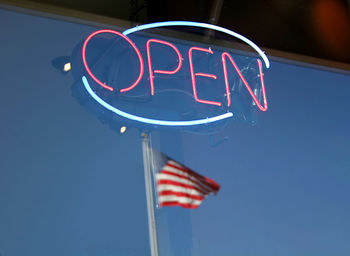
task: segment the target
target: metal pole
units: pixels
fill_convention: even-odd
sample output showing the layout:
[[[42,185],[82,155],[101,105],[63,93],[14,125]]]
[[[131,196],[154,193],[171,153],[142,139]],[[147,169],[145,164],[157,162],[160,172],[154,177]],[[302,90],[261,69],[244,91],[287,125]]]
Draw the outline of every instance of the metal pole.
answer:
[[[210,15],[209,20],[208,22],[211,24],[217,25],[219,20],[220,15],[222,10],[224,0],[215,0],[212,6]],[[208,30],[205,35],[205,40],[208,41],[209,41],[210,37],[212,37],[214,34],[214,30]]]
[[[144,167],[145,183],[147,203],[148,217],[148,221],[150,240],[151,256],[158,256],[158,248],[157,233],[155,220],[154,203],[154,198],[152,177],[151,166],[151,151],[149,138],[148,134],[144,133],[142,135],[142,141],[143,159]]]

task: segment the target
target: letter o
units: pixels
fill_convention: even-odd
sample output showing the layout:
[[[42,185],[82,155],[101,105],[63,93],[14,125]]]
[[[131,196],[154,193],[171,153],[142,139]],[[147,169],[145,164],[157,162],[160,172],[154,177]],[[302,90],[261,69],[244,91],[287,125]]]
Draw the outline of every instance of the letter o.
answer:
[[[128,37],[117,31],[105,29],[104,30],[100,30],[96,31],[89,35],[85,41],[84,42],[82,50],[82,55],[83,63],[87,72],[94,81],[103,87],[113,92],[114,88],[103,83],[97,78],[94,75],[91,71],[87,63],[86,58],[86,48],[89,41],[95,36],[102,33],[111,33],[119,36],[126,40],[132,47],[135,51],[138,57],[140,64],[140,70],[139,75],[136,81],[130,86],[126,88],[120,90],[120,92],[125,92],[133,89],[138,84],[142,77],[144,72],[144,65],[143,60],[141,54],[139,50],[135,45]]]

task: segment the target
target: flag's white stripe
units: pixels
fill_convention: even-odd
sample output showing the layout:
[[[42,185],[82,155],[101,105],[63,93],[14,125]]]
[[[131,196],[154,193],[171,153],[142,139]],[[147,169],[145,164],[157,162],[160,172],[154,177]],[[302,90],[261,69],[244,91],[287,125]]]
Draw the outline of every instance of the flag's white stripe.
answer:
[[[162,168],[164,169],[162,170],[176,174],[181,175],[191,180],[192,182],[197,183],[197,186],[202,190],[208,193],[212,192],[214,190],[208,186],[201,181],[197,179],[197,178],[190,175],[186,173],[176,169],[169,166],[166,166]]]
[[[214,190],[210,187],[206,185],[206,184],[196,177],[189,174],[185,172],[172,167],[167,165],[163,167],[163,170],[171,172],[175,174],[178,174],[189,178],[196,181],[197,182],[202,186],[203,186],[205,190],[209,191],[213,191]]]
[[[159,203],[170,202],[177,202],[186,204],[190,204],[197,205],[201,204],[202,200],[191,199],[191,198],[186,197],[182,197],[171,195],[167,195],[165,196],[158,196],[160,197],[158,199]]]
[[[168,180],[178,182],[185,185],[190,185],[199,189],[207,194],[208,193],[210,192],[206,191],[203,191],[203,189],[195,183],[187,179],[181,178],[171,175],[162,173],[158,173],[156,176],[157,180],[159,181],[164,180]]]
[[[192,171],[178,163],[173,160],[169,160],[167,163],[168,165],[168,163],[175,166],[179,167],[179,168],[187,170],[196,174],[197,175],[192,175],[188,174],[189,173],[183,172],[185,173],[188,175],[189,175],[199,181],[203,184],[205,185],[206,183],[208,181],[205,181],[205,177]],[[207,185],[205,186],[208,186],[210,191],[214,190],[209,186]],[[168,166],[168,167],[172,168],[169,166]],[[177,168],[176,170],[178,170]]]
[[[169,160],[168,163],[176,166],[183,169],[188,169],[186,167],[178,163],[173,160]]]
[[[193,189],[181,187],[179,186],[167,184],[163,185],[158,185],[157,188],[158,193],[162,192],[163,191],[170,191],[186,193],[191,195],[206,196],[205,194],[201,193],[198,191]]]

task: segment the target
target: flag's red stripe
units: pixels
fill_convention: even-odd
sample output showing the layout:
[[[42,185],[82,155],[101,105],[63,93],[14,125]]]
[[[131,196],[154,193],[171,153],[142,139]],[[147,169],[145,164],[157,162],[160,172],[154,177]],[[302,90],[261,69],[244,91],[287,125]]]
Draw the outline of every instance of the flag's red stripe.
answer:
[[[184,197],[193,199],[198,200],[204,200],[204,197],[202,196],[196,195],[192,195],[187,193],[179,192],[168,190],[164,190],[159,193],[159,196],[172,195],[174,195],[178,197]]]
[[[193,189],[202,193],[206,195],[209,194],[205,192],[196,187],[189,185],[174,181],[168,180],[159,180],[157,183],[160,185],[169,184],[182,187],[186,188]]]
[[[203,176],[199,175],[199,174],[194,172],[186,167],[181,165],[181,167],[173,164],[169,161],[166,164],[166,165],[179,170],[182,171],[183,171],[193,176],[194,176],[199,179],[203,179]]]
[[[213,180],[206,177],[200,175],[185,167],[180,167],[172,164],[168,162],[166,165],[170,167],[174,168],[187,173],[197,178],[202,181],[207,185],[211,187],[216,193],[219,190],[220,186],[214,181]]]
[[[201,189],[207,192],[212,192],[206,188],[197,181],[190,177],[185,176],[171,172],[171,171],[162,170],[161,173],[167,174],[173,176],[185,179],[190,181],[194,183],[200,187]]]
[[[207,177],[203,177],[209,186],[211,186],[215,192],[218,192],[220,188],[220,185],[213,180]]]
[[[181,203],[174,201],[170,201],[166,202],[160,203],[160,206],[181,206],[185,208],[198,208],[199,205],[189,204]]]

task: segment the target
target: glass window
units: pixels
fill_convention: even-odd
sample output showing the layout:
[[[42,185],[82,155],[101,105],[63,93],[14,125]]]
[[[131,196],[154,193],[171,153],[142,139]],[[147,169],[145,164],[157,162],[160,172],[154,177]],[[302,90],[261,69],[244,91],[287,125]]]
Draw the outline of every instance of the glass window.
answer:
[[[350,93],[350,74],[296,62],[288,64],[284,59],[272,59],[270,69],[264,71],[269,109],[265,112],[258,110],[248,93],[233,95],[234,102],[219,111],[234,110],[232,119],[194,129],[166,128],[152,125],[144,126],[113,114],[109,110],[96,106],[90,95],[83,95],[82,71],[76,66],[83,40],[91,33],[101,28],[7,10],[0,8],[1,34],[0,63],[0,112],[1,116],[0,137],[0,256],[83,255],[151,255],[149,225],[145,179],[145,166],[149,163],[143,153],[143,134],[148,134],[150,144],[154,150],[217,182],[221,186],[218,194],[207,196],[197,209],[187,209],[180,207],[158,207],[155,176],[150,182],[155,199],[153,206],[158,251],[160,256],[263,255],[347,256],[350,252],[350,206],[348,196],[350,192],[350,125],[348,97]],[[124,98],[123,109],[153,118],[206,118],[208,109],[216,113],[213,107],[194,100],[191,84],[187,87],[183,83],[181,91],[191,95],[181,102],[173,94],[180,78],[191,82],[189,70],[170,81],[165,73],[157,77],[155,89],[163,98],[150,101],[145,88],[150,89],[148,64],[145,60],[144,78],[135,91],[144,107],[132,100],[130,95]],[[205,81],[214,77],[198,77],[199,98],[208,98],[226,103],[225,99],[214,98],[218,91]],[[176,53],[159,45],[159,51],[153,55],[154,65],[161,70],[174,70],[176,66],[163,66],[162,57],[176,58]],[[177,38],[173,41],[183,55],[183,68],[190,69],[188,50],[192,42]],[[199,72],[212,74],[221,62],[210,63],[206,57],[196,56]],[[237,51],[219,46],[211,46],[220,53],[229,50],[248,67],[247,77],[251,69],[250,61]],[[129,37],[139,43],[142,56],[147,56],[146,40],[150,34],[142,33]],[[110,75],[107,71],[114,67],[107,64],[97,71],[99,77]],[[217,73],[216,83],[222,85],[220,93],[225,93],[223,74]],[[126,64],[118,67],[120,73],[131,72]],[[245,90],[238,78],[234,90]],[[160,40],[171,40],[170,37],[157,36]],[[209,48],[209,44],[196,42],[200,46]],[[103,40],[94,43],[106,45]]]

